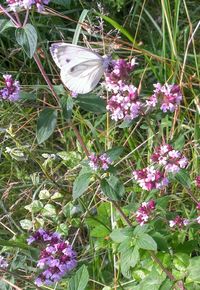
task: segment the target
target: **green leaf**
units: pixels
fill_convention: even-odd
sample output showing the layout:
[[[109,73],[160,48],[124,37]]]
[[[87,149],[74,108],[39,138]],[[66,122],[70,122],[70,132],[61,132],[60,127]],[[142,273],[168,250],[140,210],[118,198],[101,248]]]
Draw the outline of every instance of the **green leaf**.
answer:
[[[33,213],[37,213],[41,211],[43,207],[43,203],[42,202],[38,200],[34,200],[31,204],[25,206],[24,208],[30,212]]]
[[[23,28],[18,28],[15,33],[16,39],[16,40],[21,47],[22,47],[29,58],[32,58],[35,52],[37,45],[37,33],[34,27],[30,24],[26,24]]]
[[[78,95],[78,96],[75,100],[75,101],[80,107],[86,111],[92,112],[95,113],[105,113],[106,111],[106,104],[105,100],[101,98],[95,94],[85,94],[83,95]]]
[[[38,144],[41,144],[51,136],[56,126],[57,120],[57,110],[54,110],[47,108],[40,113],[37,124],[37,131],[36,135],[38,142]]]
[[[5,19],[0,19],[0,33],[1,33],[7,29],[11,27],[14,27],[13,23],[9,20]]]
[[[136,226],[133,232],[134,235],[137,236],[138,236],[147,232],[148,232],[148,224],[144,224],[143,226],[139,226],[141,225]]]
[[[190,259],[190,263],[187,269],[189,274],[188,277],[190,279],[193,281],[198,282],[200,282],[200,257],[194,257]]]
[[[44,189],[40,191],[39,194],[39,198],[40,200],[49,199],[51,196],[50,192],[46,189]]]
[[[69,281],[68,289],[71,290],[84,290],[86,287],[89,280],[89,274],[86,266],[84,264]]]
[[[103,225],[99,225],[95,227],[91,232],[91,236],[94,237],[99,238],[103,238],[109,236],[110,232],[108,228]]]
[[[70,96],[67,97],[67,99],[64,95],[61,99],[61,105],[64,118],[68,121],[71,119],[73,107],[74,101],[72,97]]]
[[[182,150],[185,144],[185,138],[184,134],[180,134],[175,140],[175,142],[173,144],[175,149],[178,150]]]
[[[132,236],[133,234],[133,229],[129,227],[121,229],[114,229],[110,235],[111,238],[114,242],[119,243],[120,243],[127,239],[127,238]]]
[[[114,201],[120,200],[123,195],[125,191],[125,189],[123,185],[118,178],[112,175],[108,178],[103,178],[105,179],[101,180],[101,188],[104,194],[112,200],[116,200]]]
[[[137,244],[138,248],[141,248],[142,249],[156,251],[157,249],[157,245],[153,238],[150,235],[146,234],[142,234],[138,236],[137,240]]]
[[[130,268],[135,266],[139,260],[139,252],[137,247],[129,247],[125,249],[124,249],[121,254],[121,270],[124,277],[129,278],[130,278]]]
[[[176,253],[174,258],[173,260],[173,264],[176,268],[177,270],[181,271],[185,271],[189,264],[189,260],[190,256],[188,254],[182,253]]]
[[[135,39],[133,37],[124,27],[119,24],[114,20],[109,17],[102,14],[96,12],[96,14],[97,14],[102,18],[109,23],[115,28],[120,31],[123,35],[127,37],[127,39],[128,39],[133,43],[136,45]]]
[[[42,211],[42,215],[46,217],[50,217],[55,218],[57,215],[56,209],[54,205],[50,204],[46,204],[43,209]]]
[[[89,185],[91,177],[92,174],[90,172],[84,173],[80,172],[80,174],[78,176],[75,180],[73,186],[73,199],[76,199],[80,197],[87,189]]]
[[[81,32],[82,24],[83,23],[84,23],[86,17],[89,11],[90,10],[84,9],[81,13],[80,17],[79,18],[78,23],[76,27],[72,42],[72,44],[78,45],[76,44],[78,44],[78,40]]]
[[[24,243],[17,241],[10,240],[6,240],[0,239],[0,246],[12,247],[15,248],[25,249],[29,249],[32,248],[28,245]]]
[[[24,220],[20,220],[20,224],[23,229],[30,230],[32,229],[33,225],[32,221],[27,219],[22,219]]]
[[[169,251],[169,247],[167,242],[167,238],[158,232],[156,232],[152,234],[152,238],[154,239],[157,244],[159,250],[167,252]]]
[[[191,188],[191,181],[190,176],[188,172],[189,171],[184,170],[180,170],[175,176],[175,177],[184,187]]]
[[[115,161],[118,157],[119,159],[119,156],[123,153],[124,149],[123,147],[115,147],[111,149],[106,151],[106,153],[111,160],[111,161]]]
[[[161,285],[166,278],[166,274],[164,273],[159,273],[156,269],[152,269],[152,270],[149,275],[146,276],[140,283],[137,289],[138,290],[145,290],[149,289],[154,290],[159,290]]]

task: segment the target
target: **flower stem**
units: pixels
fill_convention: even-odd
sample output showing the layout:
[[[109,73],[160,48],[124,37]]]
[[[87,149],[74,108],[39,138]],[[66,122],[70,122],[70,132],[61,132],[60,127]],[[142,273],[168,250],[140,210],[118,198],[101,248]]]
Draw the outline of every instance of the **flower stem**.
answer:
[[[7,11],[0,3],[0,8],[7,17],[8,15],[8,19],[9,17],[11,21],[12,21],[16,28],[19,28],[21,26],[19,24],[9,12],[7,12]]]

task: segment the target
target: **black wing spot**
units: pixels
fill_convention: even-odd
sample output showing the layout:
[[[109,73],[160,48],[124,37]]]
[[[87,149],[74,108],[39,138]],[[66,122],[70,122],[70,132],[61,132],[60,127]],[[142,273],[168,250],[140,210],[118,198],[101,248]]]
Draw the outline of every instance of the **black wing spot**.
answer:
[[[69,63],[70,61],[70,59],[66,59],[66,62]]]

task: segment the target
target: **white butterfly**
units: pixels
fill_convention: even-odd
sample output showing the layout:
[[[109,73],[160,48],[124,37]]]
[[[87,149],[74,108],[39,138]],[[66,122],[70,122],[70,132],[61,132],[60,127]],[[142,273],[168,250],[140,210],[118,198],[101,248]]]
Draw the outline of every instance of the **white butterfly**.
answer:
[[[76,45],[64,43],[56,43],[51,45],[50,51],[53,58],[56,64],[61,70],[61,80],[69,90],[78,94],[85,94],[93,90],[96,86],[100,80],[103,74],[106,70],[111,62],[111,58],[107,56],[101,56],[97,53],[87,48]]]

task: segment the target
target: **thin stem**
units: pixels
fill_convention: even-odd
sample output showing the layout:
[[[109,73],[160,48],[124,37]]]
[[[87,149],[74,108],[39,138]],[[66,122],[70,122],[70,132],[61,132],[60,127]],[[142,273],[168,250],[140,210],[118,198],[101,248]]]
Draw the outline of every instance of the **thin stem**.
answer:
[[[187,192],[188,194],[195,203],[198,204],[198,201],[193,194],[190,189],[187,189]]]
[[[161,268],[169,278],[171,281],[175,281],[176,280],[172,273],[164,267],[162,263],[154,253],[153,251],[150,251],[150,254],[152,258]]]
[[[87,156],[88,158],[90,154],[82,138],[82,137],[79,132],[77,128],[71,123],[70,126],[71,124],[72,129],[73,129],[76,136],[79,142],[82,147],[82,148]]]
[[[37,54],[35,52],[34,57],[34,59],[40,71],[48,86],[57,102],[59,105],[59,98],[56,93],[51,82],[48,77],[45,71],[39,58]],[[71,124],[72,129],[73,129],[76,136],[86,155],[89,156],[90,154],[79,132],[77,128],[71,123],[70,126]]]
[[[59,105],[59,99],[53,87],[53,86],[46,73],[38,56],[35,52],[33,57],[40,71],[48,86],[57,102]]]
[[[0,3],[0,8],[7,17],[8,15],[8,19],[9,17],[10,19],[16,27],[17,28],[21,27],[20,26],[17,21],[13,18],[11,14],[7,12],[7,11]]]
[[[25,26],[28,20],[29,12],[29,8],[28,10],[27,8],[25,17],[22,27],[24,27]]]
[[[22,25],[21,21],[17,12],[14,12],[16,18],[18,23],[19,27],[22,27]]]

